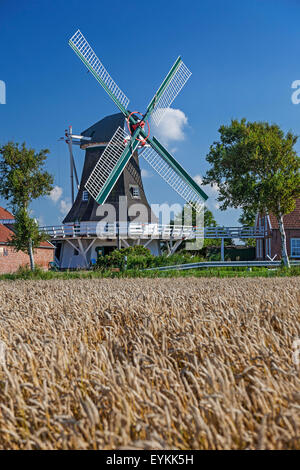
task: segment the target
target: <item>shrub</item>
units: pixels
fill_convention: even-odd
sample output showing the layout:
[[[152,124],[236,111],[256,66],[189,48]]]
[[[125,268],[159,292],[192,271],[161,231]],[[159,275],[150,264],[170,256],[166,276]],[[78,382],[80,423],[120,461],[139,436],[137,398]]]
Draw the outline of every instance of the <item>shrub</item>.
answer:
[[[124,270],[126,263],[126,256],[127,258],[127,267],[131,269],[141,269],[152,266],[153,260],[155,257],[151,254],[149,250],[143,246],[137,244],[137,246],[125,248],[119,250],[115,250],[108,255],[99,257],[95,266],[95,269],[99,269],[101,270],[113,268],[118,268]]]

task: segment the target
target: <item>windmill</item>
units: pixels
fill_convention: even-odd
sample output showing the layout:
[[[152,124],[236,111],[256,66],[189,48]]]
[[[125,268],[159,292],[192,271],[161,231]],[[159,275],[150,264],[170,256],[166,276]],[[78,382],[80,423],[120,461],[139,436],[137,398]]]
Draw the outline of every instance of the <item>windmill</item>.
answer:
[[[87,267],[100,253],[105,254],[116,247],[131,246],[136,243],[141,243],[154,254],[160,254],[160,247],[162,240],[167,246],[170,254],[176,251],[183,239],[194,238],[192,227],[160,225],[148,202],[144,191],[139,161],[141,155],[156,173],[189,204],[198,211],[202,211],[204,202],[207,198],[206,194],[160,142],[154,137],[150,137],[150,117],[158,125],[175,98],[188,80],[191,73],[179,57],[150,102],[145,113],[131,112],[127,109],[129,100],[113,80],[80,31],[78,30],[68,42],[71,47],[105,90],[116,105],[119,113],[107,116],[78,135],[73,134],[71,125],[66,131],[64,139],[69,148],[72,207],[64,219],[62,226],[50,228],[53,234],[52,242],[56,245],[57,262],[61,268]],[[71,145],[78,145],[85,150],[85,158],[80,183],[77,174]],[[104,219],[108,227],[107,237],[100,237],[97,227]],[[104,216],[106,206],[115,207],[115,217],[111,218]],[[119,202],[126,198],[127,210],[125,218]],[[140,204],[145,210],[142,215],[136,216],[135,208]],[[125,221],[126,233],[120,233],[120,226]],[[78,191],[75,199],[74,193],[74,175]]]
[[[191,75],[191,73],[179,56],[175,62],[143,114],[136,111],[132,112],[128,111],[129,100],[111,77],[79,29],[69,40],[69,44],[88,69],[108,94],[125,117],[128,128],[128,134],[122,127],[118,127],[98,161],[85,184],[85,188],[98,204],[104,204],[130,159],[137,149],[142,149],[141,155],[166,183],[174,189],[184,200],[198,211],[202,210],[204,201],[208,198],[206,194],[160,142],[154,137],[150,137],[150,127],[149,122],[150,116],[158,126],[166,112]]]

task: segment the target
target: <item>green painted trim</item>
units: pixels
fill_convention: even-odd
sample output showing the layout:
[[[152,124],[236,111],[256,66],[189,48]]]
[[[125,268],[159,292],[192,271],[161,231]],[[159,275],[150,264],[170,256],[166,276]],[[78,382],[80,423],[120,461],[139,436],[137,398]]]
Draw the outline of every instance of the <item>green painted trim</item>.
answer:
[[[201,197],[206,201],[208,199],[207,195],[193,179],[184,169],[174,158],[162,145],[154,136],[152,139],[148,138],[148,142],[157,153],[165,160],[182,179]]]
[[[145,115],[145,119],[147,119],[152,112],[154,108],[156,103],[163,93],[173,77],[180,65],[182,61],[180,55],[177,59],[158,90],[151,101],[148,107]]]
[[[70,40],[69,44],[74,51],[86,66],[96,79],[98,81],[118,107],[123,113],[123,114],[127,117],[129,113],[128,112],[125,107],[121,104],[109,89],[103,80],[97,75],[83,56],[79,51],[73,44]]]

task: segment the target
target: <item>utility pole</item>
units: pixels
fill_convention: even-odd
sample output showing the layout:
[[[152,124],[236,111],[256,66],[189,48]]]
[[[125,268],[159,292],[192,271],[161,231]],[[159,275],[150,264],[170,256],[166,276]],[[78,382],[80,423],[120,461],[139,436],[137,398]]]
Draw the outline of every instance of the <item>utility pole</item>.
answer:
[[[74,171],[73,159],[72,150],[72,126],[69,126],[69,129],[67,130],[66,131],[67,142],[69,147],[70,161],[70,174],[71,190],[71,194],[72,206],[74,203],[74,175],[73,177]]]
[[[120,242],[120,226],[119,222],[116,222],[117,234],[117,248],[119,251],[121,247]]]

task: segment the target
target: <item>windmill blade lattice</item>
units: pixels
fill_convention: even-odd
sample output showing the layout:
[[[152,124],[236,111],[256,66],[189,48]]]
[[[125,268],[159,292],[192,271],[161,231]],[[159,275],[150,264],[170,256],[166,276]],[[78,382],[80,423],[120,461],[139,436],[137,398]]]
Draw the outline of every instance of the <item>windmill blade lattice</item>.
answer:
[[[69,43],[72,48],[79,57],[90,71],[121,110],[124,112],[129,104],[129,100],[127,97],[117,85],[107,71],[89,44],[79,29],[72,37],[69,41]]]
[[[89,177],[85,185],[85,187],[87,190],[96,201],[98,200],[101,194],[104,187],[112,173],[124,151],[126,147],[127,140],[126,139],[127,135],[124,130],[120,127],[118,127],[106,148],[100,157],[97,163]]]
[[[203,205],[204,199],[181,177],[183,176],[179,174],[152,148],[148,146],[141,154],[144,158],[149,164],[164,180],[167,184],[171,187],[189,204],[198,212],[202,212],[200,211],[203,210]]]
[[[183,62],[181,58],[179,57],[173,66],[154,97],[147,108],[151,110],[151,115],[156,125],[158,125],[162,119],[165,113],[181,90],[184,86],[192,74]]]

